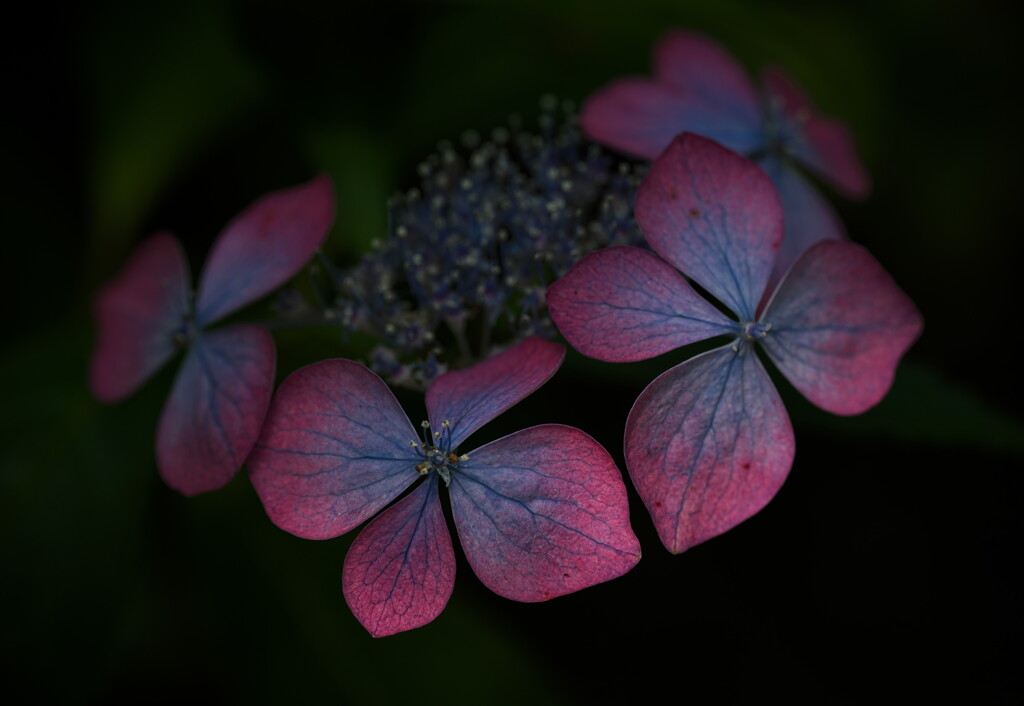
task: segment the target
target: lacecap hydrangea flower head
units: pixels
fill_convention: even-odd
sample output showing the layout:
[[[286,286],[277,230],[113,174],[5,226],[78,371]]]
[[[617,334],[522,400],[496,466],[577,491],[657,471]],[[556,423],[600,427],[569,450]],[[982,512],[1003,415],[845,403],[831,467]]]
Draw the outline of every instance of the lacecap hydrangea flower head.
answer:
[[[473,432],[544,384],[562,364],[564,347],[532,336],[499,354],[463,370],[447,372],[436,378],[426,390],[427,421],[415,428],[385,383],[364,365],[345,359],[324,360],[297,370],[280,385],[249,463],[252,481],[271,520],[281,528],[306,539],[338,537],[377,515],[354,540],[343,563],[343,593],[354,615],[373,636],[384,636],[418,627],[434,620],[445,607],[454,587],[455,557],[440,498],[440,486],[448,488],[452,517],[467,560],[479,579],[494,592],[516,601],[542,601],[618,577],[638,563],[641,549],[629,523],[627,495],[621,474],[605,448],[579,429],[552,423],[531,427],[466,452],[461,447]]]
[[[643,241],[631,210],[639,177],[636,170],[581,136],[572,107],[549,96],[542,99],[537,131],[527,129],[515,117],[486,136],[467,130],[459,144],[444,142],[418,166],[417,186],[389,200],[387,237],[377,240],[356,265],[334,272],[335,291],[326,295],[346,336],[353,332],[377,342],[366,363],[390,385],[421,390],[448,368],[462,368],[488,357],[492,349],[500,349],[533,335],[551,340],[556,334],[544,301],[546,289],[586,252],[612,245],[640,245]]]
[[[304,267],[328,232],[334,216],[333,185],[323,175],[306,184],[265,195],[228,224],[215,240],[199,280],[197,294],[192,292],[187,259],[176,237],[164,232],[153,236],[138,247],[120,273],[97,294],[94,307],[98,333],[90,367],[90,386],[95,397],[109,403],[129,397],[181,349],[188,350],[161,415],[156,438],[156,455],[159,472],[168,485],[189,496],[224,486],[242,466],[258,436],[271,398],[276,364],[276,353],[272,336],[263,325],[236,324],[209,330],[210,326],[279,287]]]
[[[651,515],[663,544],[676,553],[724,532],[757,512],[775,495],[791,468],[796,448],[788,415],[755,350],[759,346],[784,376],[810,401],[829,412],[847,415],[863,412],[881,400],[891,386],[897,362],[921,332],[922,320],[914,305],[866,249],[847,241],[823,240],[803,253],[772,291],[767,288],[783,242],[783,209],[771,180],[757,165],[709,139],[684,132],[661,153],[638,189],[634,214],[653,252],[633,247],[610,248],[588,254],[548,290],[548,305],[554,322],[571,345],[585,355],[612,362],[639,361],[697,341],[723,337],[724,344],[673,367],[652,382],[635,401],[625,428],[625,459],[632,481]],[[688,277],[714,299],[697,294]]]
[[[655,46],[653,57],[654,76],[620,78],[591,95],[582,107],[580,121],[584,132],[593,140],[637,157],[652,160],[681,132],[686,131],[706,136],[758,163],[768,173],[778,190],[785,216],[785,236],[770,284],[774,284],[804,250],[823,239],[845,239],[845,230],[833,210],[801,172],[804,167],[850,198],[864,198],[870,189],[870,180],[858,157],[850,133],[844,124],[819,113],[798,85],[781,70],[770,67],[763,72],[760,90],[755,88],[741,65],[718,43],[693,31],[673,30]]]

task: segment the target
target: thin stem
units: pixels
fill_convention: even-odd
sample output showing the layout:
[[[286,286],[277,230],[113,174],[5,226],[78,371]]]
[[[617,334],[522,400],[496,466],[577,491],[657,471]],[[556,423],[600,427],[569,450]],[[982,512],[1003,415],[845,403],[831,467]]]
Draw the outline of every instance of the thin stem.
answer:
[[[451,317],[445,317],[445,321],[448,327],[452,332],[455,338],[461,356],[466,363],[471,362],[473,358],[465,333],[464,318],[454,319]]]

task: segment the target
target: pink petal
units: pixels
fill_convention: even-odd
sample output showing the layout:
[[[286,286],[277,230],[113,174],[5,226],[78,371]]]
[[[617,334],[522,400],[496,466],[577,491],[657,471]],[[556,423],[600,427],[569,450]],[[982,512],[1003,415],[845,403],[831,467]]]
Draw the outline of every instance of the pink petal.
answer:
[[[794,166],[777,158],[769,158],[761,165],[771,178],[778,191],[784,214],[784,236],[782,245],[766,290],[766,294],[771,292],[789,269],[803,253],[813,245],[823,240],[847,240],[846,232],[840,220],[828,202],[819,192]]]
[[[272,336],[262,326],[238,325],[202,334],[194,340],[163,410],[158,427],[156,445],[158,467],[166,483],[187,496],[220,488],[228,482],[241,467],[257,439],[271,398],[274,379],[276,356]]]
[[[764,139],[761,113],[756,93],[745,71],[721,46],[698,34],[678,30],[668,33],[654,50],[655,78],[631,77],[618,80],[589,96],[581,108],[580,123],[585,134],[595,141],[641,158],[654,159],[680,132],[687,131],[706,136],[740,153],[749,154],[763,148]]]
[[[736,352],[728,346],[703,353],[665,372],[651,383],[637,399],[627,419],[625,434],[625,459],[633,483],[651,515],[660,538],[670,552],[679,553],[728,530],[755,514],[771,500],[787,476],[794,456],[794,441],[789,419],[775,389],[754,352],[746,343]]]
[[[612,579],[629,571],[640,559],[640,546],[629,524],[627,495],[620,472],[606,450],[591,437],[577,429],[560,425],[541,425],[512,434],[469,453],[452,474],[451,497],[453,515],[462,546],[475,573],[494,592],[517,601],[542,601]]]
[[[643,360],[696,341],[734,331],[736,325],[697,294],[677,270],[652,253],[635,247],[613,247],[588,254],[548,289],[547,302],[552,319],[571,345],[585,355],[610,362],[622,362]]]
[[[759,122],[759,106],[757,94],[744,68],[720,44],[701,34],[687,30],[675,29],[666,33],[657,44],[653,53],[653,64],[656,77],[661,81],[676,88],[715,98],[716,102],[732,106],[736,113],[747,115],[751,122]]]
[[[280,385],[255,448],[248,462],[251,480],[271,520],[280,528],[307,539],[323,539],[338,536],[361,524],[401,494],[420,477],[415,468],[419,454],[409,444],[419,436],[386,384],[366,367],[349,360],[335,359],[318,362],[295,371]]]
[[[650,79],[637,77],[617,80],[592,94],[583,102],[580,115],[580,124],[584,133],[594,141],[633,156],[653,160],[687,124],[697,122],[687,113],[693,109],[693,101],[671,87]]]
[[[431,474],[430,479],[375,519],[360,533],[350,548],[345,560],[343,574],[343,589],[346,601],[356,618],[376,638],[416,628],[431,622],[442,612],[453,591],[456,565],[453,548],[438,496],[437,475]]]
[[[656,79],[665,85],[673,87],[687,97],[691,106],[688,117],[700,118],[691,122],[681,122],[679,129],[700,134],[715,140],[735,151],[746,154],[763,146],[762,117],[758,96],[745,70],[720,44],[698,33],[682,30],[672,30],[665,35],[655,48],[653,61]]]
[[[804,92],[788,75],[777,69],[766,69],[763,73],[763,82],[771,107],[777,118],[785,122],[782,127],[783,131],[795,139],[790,146],[798,160],[851,198],[858,199],[864,198],[870,190],[870,179],[857,154],[851,134],[845,124],[819,114]]]
[[[635,205],[636,218],[648,241],[656,252],[702,286],[745,321],[752,321],[782,242],[782,210],[776,191],[767,175],[751,162],[708,139],[687,132],[673,141],[654,163],[638,190]]]
[[[197,302],[197,320],[202,327],[211,323],[274,290],[302,269],[322,242],[334,218],[334,202],[333,187],[328,176],[320,176],[306,184],[265,195],[231,221],[221,233],[214,244],[200,279]]]
[[[580,124],[585,134],[594,141],[639,158],[653,160],[683,130],[708,136],[742,152],[751,152],[761,146],[762,140],[760,124],[755,116],[752,123],[744,116],[736,116],[730,106],[708,100],[703,96],[691,95],[663,83],[644,78],[624,78],[616,81],[590,95],[581,107]]]
[[[565,347],[531,336],[501,353],[464,370],[448,372],[438,377],[429,387],[426,394],[426,404],[432,429],[438,431],[444,419],[450,420],[451,446],[453,450],[474,431],[533,392],[550,379],[561,365]]]
[[[114,280],[100,290],[93,304],[98,327],[98,334],[90,369],[90,387],[95,397],[106,402],[113,402],[129,396],[172,356],[176,349],[175,336],[184,327],[189,307],[190,286],[187,260],[177,240],[168,233],[158,233],[141,244]]]
[[[773,326],[761,343],[782,373],[813,403],[833,413],[848,415],[863,412],[881,400],[890,388],[898,361],[920,334],[923,326],[922,319],[914,304],[866,249],[850,242],[829,241],[818,244],[804,254],[784,280],[761,319]]]

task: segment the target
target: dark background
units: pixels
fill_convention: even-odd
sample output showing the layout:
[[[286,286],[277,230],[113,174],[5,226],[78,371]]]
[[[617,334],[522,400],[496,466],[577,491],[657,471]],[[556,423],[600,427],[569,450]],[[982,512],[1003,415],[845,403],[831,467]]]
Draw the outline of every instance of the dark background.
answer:
[[[651,699],[663,690],[678,702],[744,702],[776,695],[796,702],[855,703],[951,696],[982,703],[1020,702],[1021,584],[1012,567],[1020,563],[1022,467],[1020,298],[1012,287],[1021,257],[1020,28],[996,2],[627,2],[398,2],[380,3],[109,1],[37,7],[4,28],[3,62],[5,326],[3,330],[0,483],[1,640],[6,694],[74,703],[325,700],[330,703],[587,703],[599,700]],[[89,398],[85,374],[93,335],[88,306],[95,287],[115,273],[134,244],[159,227],[181,235],[196,269],[220,226],[257,196],[328,171],[337,183],[338,215],[328,248],[341,262],[354,262],[370,238],[384,236],[386,197],[415,183],[415,165],[442,140],[502,125],[513,112],[531,120],[544,93],[575,101],[617,76],[648,72],[650,46],[673,25],[702,30],[724,43],[751,71],[768,63],[786,67],[825,112],[849,122],[876,188],[863,204],[833,200],[854,239],[870,248],[925,314],[925,334],[904,360],[891,395],[858,419],[831,418],[781,384],[799,447],[790,478],[770,507],[731,532],[677,557],[665,552],[634,495],[633,521],[646,555],[633,573],[547,604],[517,604],[487,592],[462,561],[451,604],[433,624],[401,635],[372,640],[349,613],[341,595],[341,564],[352,535],[324,542],[302,541],[273,527],[243,472],[223,490],[186,500],[160,483],[153,459],[153,433],[174,365],[121,405],[103,406]],[[571,355],[557,380],[494,425],[491,436],[548,420],[578,425],[603,442],[621,462],[621,428],[642,385],[677,360],[670,356],[610,372]],[[281,341],[281,373],[318,357],[296,337]],[[422,413],[415,396],[405,396],[411,416]]]

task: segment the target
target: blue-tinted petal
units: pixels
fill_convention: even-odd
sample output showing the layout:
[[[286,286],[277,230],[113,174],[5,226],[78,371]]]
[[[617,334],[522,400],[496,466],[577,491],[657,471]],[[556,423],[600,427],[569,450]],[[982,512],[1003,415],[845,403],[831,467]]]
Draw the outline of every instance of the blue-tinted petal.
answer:
[[[363,366],[350,360],[334,359],[315,363],[295,371],[281,384],[271,406],[262,432],[248,463],[253,484],[271,520],[281,528],[305,538],[320,539],[338,536],[357,526],[384,507],[420,477],[416,469],[418,453],[409,443],[419,437],[393,394],[379,377]]]
[[[426,392],[426,404],[432,429],[436,431],[441,430],[443,420],[450,420],[450,445],[453,450],[474,431],[533,392],[548,380],[559,368],[564,357],[564,347],[535,337],[530,337],[501,353],[463,370],[449,372],[437,377]]]
[[[696,293],[678,271],[656,255],[645,250],[629,246],[609,248],[588,254],[548,289],[547,302],[552,319],[571,345],[585,355],[606,361],[619,362],[643,360],[690,343],[733,331],[736,325]]]
[[[681,115],[678,132],[685,131],[697,133],[714,140],[733,150],[745,155],[761,148],[763,142],[762,115],[757,93],[744,68],[718,43],[699,33],[678,29],[667,32],[655,48],[653,59],[655,74],[659,82],[674,89],[688,101],[688,110]]]
[[[563,425],[541,425],[512,434],[469,453],[453,472],[451,488],[452,512],[466,557],[482,582],[498,594],[518,601],[542,601],[615,578],[632,568],[640,558],[640,546],[629,524],[627,495],[621,474],[606,450],[586,433]]]
[[[806,252],[786,276],[763,315],[764,322],[773,326],[761,341],[770,357],[784,375],[811,401],[822,408],[837,414],[857,414],[873,406],[885,395],[891,385],[898,361],[918,336],[923,326],[920,314],[912,302],[867,250],[853,242],[821,242]]]
[[[609,84],[588,97],[581,107],[580,124],[585,134],[594,141],[634,156],[652,160],[681,132],[688,131],[707,136],[743,153],[749,153],[758,149],[763,141],[759,121],[748,121],[744,115],[737,116],[733,107],[694,93],[688,93],[664,83],[645,78],[624,78]]]
[[[199,281],[197,300],[197,321],[201,327],[209,324],[274,290],[295,275],[309,260],[326,235],[334,217],[333,185],[328,177],[321,176],[305,184],[265,195],[231,221],[220,234],[213,246]]]
[[[272,394],[276,360],[276,354],[271,334],[261,326],[237,325],[199,335],[193,342],[163,410],[158,427],[156,447],[159,470],[167,484],[188,496],[219,488],[228,482],[241,467],[259,436]]]
[[[638,190],[635,207],[636,219],[647,240],[658,254],[706,289],[745,321],[752,321],[782,242],[783,228],[782,208],[775,189],[765,172],[748,160],[712,141],[686,132],[676,139],[655,161]]]
[[[438,496],[437,475],[432,473],[430,479],[372,521],[355,539],[345,559],[343,574],[343,590],[346,601],[356,618],[375,637],[390,635],[425,625],[435,619],[445,607],[454,587],[456,564],[451,539]]]
[[[90,388],[99,400],[110,402],[129,396],[176,352],[175,335],[183,331],[189,309],[190,283],[187,261],[178,241],[169,233],[159,233],[140,245],[115,279],[103,287],[97,294],[94,305],[98,329],[97,339],[90,366]]]
[[[730,529],[762,509],[777,492],[789,472],[794,454],[794,438],[788,417],[776,391],[752,348],[745,344],[735,352],[730,345],[701,354],[663,373],[642,392],[628,416],[625,434],[625,459],[635,487],[650,513],[661,540],[668,550],[676,554]]]
[[[803,253],[813,245],[824,240],[845,240],[847,236],[841,222],[828,202],[815,187],[789,162],[774,156],[761,162],[761,166],[771,178],[778,191],[784,214],[784,238],[766,292],[771,292],[789,269]]]
[[[763,73],[763,82],[773,119],[779,123],[779,130],[788,150],[795,159],[849,197],[856,199],[864,198],[870,190],[870,179],[856,151],[851,133],[845,124],[820,114],[803,91],[787,74],[776,68],[768,68]]]

